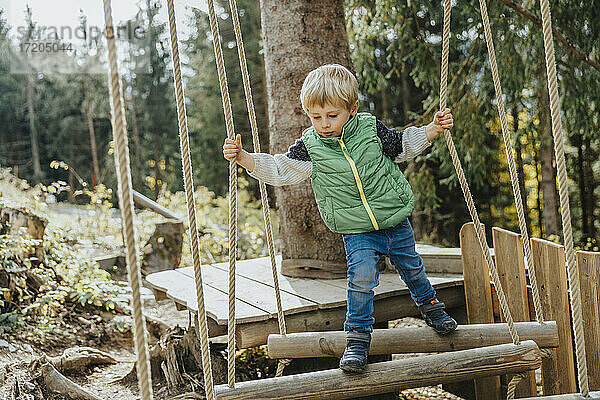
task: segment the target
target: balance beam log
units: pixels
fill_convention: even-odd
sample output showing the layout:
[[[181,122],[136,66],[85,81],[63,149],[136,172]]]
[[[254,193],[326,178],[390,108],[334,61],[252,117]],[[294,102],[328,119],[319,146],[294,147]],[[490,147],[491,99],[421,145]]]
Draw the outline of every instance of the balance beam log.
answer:
[[[439,336],[431,327],[420,327],[385,329],[373,330],[370,354],[375,355],[410,353],[424,353],[457,351],[512,342],[507,325],[508,324],[485,324],[459,325],[456,331],[447,336]],[[269,335],[268,342],[268,357],[279,359],[286,358],[341,357],[346,345],[346,333],[339,331],[325,332],[293,333],[285,335]],[[558,347],[559,343],[557,327],[555,321],[549,321],[542,324],[535,322],[520,322],[515,324],[520,340],[534,340],[539,347]]]
[[[593,392],[589,392],[590,397],[585,397],[578,393],[576,394],[564,394],[560,395],[544,396],[528,398],[522,398],[518,400],[585,400],[600,399],[600,391],[595,391]]]
[[[346,373],[339,369],[322,371],[237,383],[234,389],[224,385],[215,386],[215,393],[218,400],[285,399],[293,400],[306,399],[345,399],[392,392],[412,388],[465,380],[479,377],[521,372],[538,368],[541,364],[541,357],[539,349],[535,342],[527,340],[518,345],[506,344],[378,363],[368,365],[366,371],[361,374]]]

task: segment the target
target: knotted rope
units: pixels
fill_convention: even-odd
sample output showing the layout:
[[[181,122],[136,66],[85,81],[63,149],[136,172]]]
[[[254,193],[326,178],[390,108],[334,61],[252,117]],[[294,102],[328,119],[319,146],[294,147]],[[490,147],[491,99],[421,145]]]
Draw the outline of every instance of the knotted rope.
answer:
[[[570,300],[573,317],[573,329],[576,352],[579,387],[583,396],[589,396],[589,389],[582,314],[579,275],[575,260],[572,231],[564,150],[564,139],[562,133],[562,127],[555,60],[550,11],[548,0],[540,0],[540,7],[542,19],[548,86],[554,143],[555,156],[558,175],[558,185],[565,246],[568,277],[571,290]]]
[[[140,293],[141,274],[137,254],[137,246],[134,227],[133,198],[125,110],[120,77],[119,76],[111,4],[111,0],[104,0],[104,10],[108,49],[109,69],[109,86],[110,90],[114,147],[115,164],[117,169],[119,202],[121,213],[123,234],[127,252],[127,262],[129,279],[132,290],[132,297],[135,347],[137,358],[137,374],[142,400],[153,399],[148,348],[146,340],[146,329]]]
[[[188,233],[190,237],[193,263],[194,267],[198,312],[197,317],[202,356],[202,366],[204,377],[206,398],[210,400],[215,399],[212,375],[212,367],[209,348],[207,321],[203,291],[201,264],[199,253],[199,241],[196,218],[194,186],[189,141],[185,97],[182,81],[176,22],[173,0],[167,0],[169,19],[175,90],[176,95],[182,165],[188,217]]]
[[[235,386],[235,293],[236,255],[237,245],[237,164],[234,158],[230,163],[229,168],[229,302],[228,325],[228,386],[232,388]],[[207,0],[208,6],[209,16],[213,46],[217,68],[227,132],[229,138],[235,141],[235,136],[233,119],[223,56],[220,41],[217,18],[215,12],[213,0]]]
[[[444,130],[444,135],[463,193],[468,208],[473,221],[478,241],[490,270],[496,289],[501,309],[508,326],[509,331],[514,344],[519,344],[519,339],[508,304],[507,300],[500,281],[497,269],[491,255],[478,215],[464,172],[450,133],[448,130]],[[443,33],[441,74],[440,97],[440,110],[444,110],[446,106],[449,44],[451,0],[444,0],[444,22]]]
[[[243,83],[247,107],[251,127],[254,151],[256,153],[260,153],[260,142],[255,110],[247,65],[243,39],[240,26],[236,0],[229,0],[230,7],[237,46],[241,73],[242,73]],[[275,292],[279,330],[281,335],[286,335],[286,327],[284,315],[282,307],[280,289],[276,264],[271,221],[266,186],[263,181],[259,181],[262,207],[269,255],[270,259]],[[291,360],[283,359],[279,361],[276,376],[281,376],[285,366],[289,364]]]

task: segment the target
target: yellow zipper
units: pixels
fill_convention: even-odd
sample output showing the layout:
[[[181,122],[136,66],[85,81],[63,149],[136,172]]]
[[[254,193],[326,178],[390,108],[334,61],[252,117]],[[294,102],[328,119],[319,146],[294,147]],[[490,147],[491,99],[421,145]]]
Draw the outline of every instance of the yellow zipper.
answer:
[[[350,165],[354,175],[357,187],[359,191],[361,199],[370,219],[375,230],[379,230],[379,227],[373,213],[366,199],[361,181],[355,164],[353,160],[349,155],[345,144],[343,141],[343,130],[341,137],[337,140],[341,148],[344,155],[348,161]]]

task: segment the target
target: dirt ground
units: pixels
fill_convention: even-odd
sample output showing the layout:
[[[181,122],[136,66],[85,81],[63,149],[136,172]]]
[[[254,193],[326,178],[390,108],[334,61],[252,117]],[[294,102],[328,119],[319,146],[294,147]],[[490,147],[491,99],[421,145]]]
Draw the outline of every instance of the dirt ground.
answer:
[[[103,317],[91,315],[85,316],[78,316],[70,326],[70,333],[59,336],[51,336],[42,340],[26,330],[18,336],[8,336],[0,340],[0,400],[12,400],[15,382],[18,382],[21,399],[67,400],[67,397],[45,392],[40,387],[36,379],[37,371],[31,370],[30,363],[43,355],[52,356],[60,356],[65,349],[80,346],[92,347],[105,352],[114,357],[118,362],[113,365],[100,365],[89,368],[81,374],[65,375],[74,382],[103,399],[134,400],[139,398],[137,382],[130,379],[120,380],[131,371],[135,363],[135,356],[131,331],[123,333],[116,329],[111,313]],[[171,301],[156,302],[150,294],[146,291],[144,299],[146,313],[165,322],[172,327],[176,325],[188,327],[188,313],[177,311]],[[173,396],[166,392],[166,382],[155,382],[154,391],[156,399],[167,399]]]

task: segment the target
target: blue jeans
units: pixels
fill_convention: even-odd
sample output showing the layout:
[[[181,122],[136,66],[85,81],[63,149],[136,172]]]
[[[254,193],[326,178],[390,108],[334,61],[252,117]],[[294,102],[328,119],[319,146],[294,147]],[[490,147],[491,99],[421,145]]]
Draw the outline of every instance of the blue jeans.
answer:
[[[433,299],[437,295],[426,275],[422,259],[415,249],[414,233],[408,219],[393,227],[365,233],[343,235],[348,267],[347,274],[347,311],[344,331],[372,332],[372,326],[376,320],[372,317],[373,309],[373,290],[378,284],[379,272],[377,266],[377,262],[381,256],[388,256],[398,273],[409,289],[412,298],[418,306]]]

